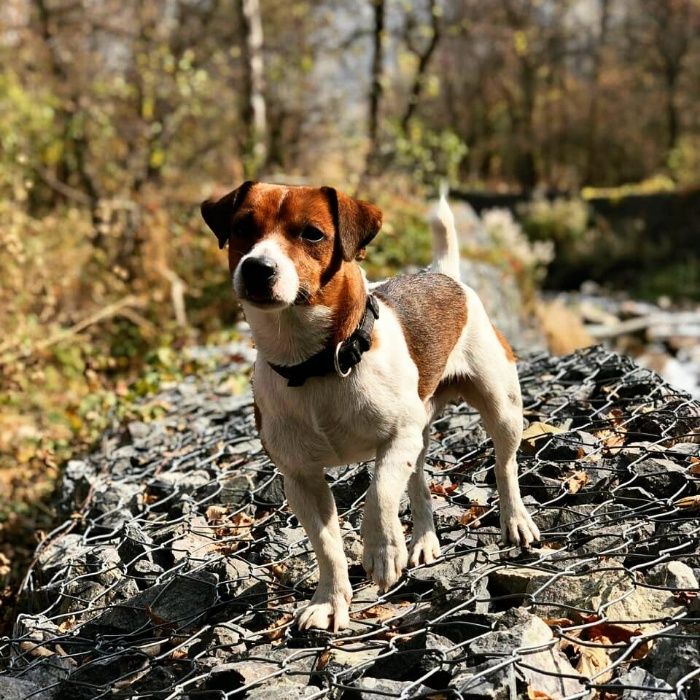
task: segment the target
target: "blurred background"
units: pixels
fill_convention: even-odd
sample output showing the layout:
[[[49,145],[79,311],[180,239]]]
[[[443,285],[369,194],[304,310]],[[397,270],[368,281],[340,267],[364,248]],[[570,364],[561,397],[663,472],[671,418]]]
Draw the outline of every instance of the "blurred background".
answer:
[[[334,185],[382,205],[386,223],[365,261],[370,277],[379,277],[431,259],[426,213],[440,181],[449,182],[462,236],[464,276],[484,297],[500,324],[521,351],[544,347],[559,354],[599,341],[633,355],[691,393],[698,393],[700,173],[700,6],[696,0],[313,0],[4,0],[0,7],[0,600],[8,610],[17,573],[54,518],[47,500],[62,462],[95,442],[109,420],[158,416],[163,406],[132,401],[211,361],[193,346],[228,343],[240,333],[223,255],[200,221],[198,203],[215,191],[222,193],[249,178]],[[246,378],[231,378],[231,391],[244,390]]]

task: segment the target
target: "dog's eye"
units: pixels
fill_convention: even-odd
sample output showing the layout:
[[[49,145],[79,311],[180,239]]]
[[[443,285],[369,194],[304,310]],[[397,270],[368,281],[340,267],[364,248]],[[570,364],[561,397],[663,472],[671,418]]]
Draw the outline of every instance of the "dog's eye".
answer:
[[[318,229],[312,226],[307,226],[302,230],[301,234],[301,238],[308,241],[313,242],[321,242],[324,238],[324,234]]]

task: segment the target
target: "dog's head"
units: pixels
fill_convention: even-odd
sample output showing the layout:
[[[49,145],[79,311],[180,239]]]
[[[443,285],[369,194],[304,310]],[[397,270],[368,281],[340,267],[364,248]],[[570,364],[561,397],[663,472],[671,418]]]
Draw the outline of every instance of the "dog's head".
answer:
[[[344,265],[351,264],[378,232],[382,223],[382,211],[370,203],[354,199],[329,187],[284,186],[253,182],[247,182],[217,201],[208,200],[201,205],[202,217],[217,237],[221,248],[229,243],[229,265],[233,278],[234,290],[240,299],[259,308],[273,310],[297,304],[308,304]]]

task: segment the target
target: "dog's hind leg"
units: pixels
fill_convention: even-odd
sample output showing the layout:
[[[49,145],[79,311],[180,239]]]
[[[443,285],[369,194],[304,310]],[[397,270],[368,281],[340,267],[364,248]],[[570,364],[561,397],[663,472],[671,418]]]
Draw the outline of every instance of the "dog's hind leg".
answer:
[[[299,613],[297,620],[300,629],[315,628],[339,630],[349,626],[349,604],[353,595],[348,575],[348,566],[344,551],[335,502],[321,469],[304,470],[283,470],[286,497],[292,510],[306,531],[317,557],[320,577],[319,584],[310,604]]]
[[[417,566],[423,563],[428,564],[434,561],[440,554],[440,546],[435,530],[432,508],[430,491],[425,481],[423,466],[429,443],[430,431],[430,425],[427,425],[423,432],[423,448],[417,460],[415,468],[408,481],[408,492],[413,522],[413,531],[410,545],[409,566]]]

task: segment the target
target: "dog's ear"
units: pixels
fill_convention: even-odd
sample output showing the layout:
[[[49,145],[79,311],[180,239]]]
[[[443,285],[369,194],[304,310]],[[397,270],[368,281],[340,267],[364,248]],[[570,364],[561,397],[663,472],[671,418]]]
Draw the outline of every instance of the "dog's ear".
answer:
[[[231,235],[231,227],[233,214],[241,206],[249,191],[255,183],[251,181],[246,181],[236,189],[217,200],[207,200],[201,204],[200,210],[204,221],[217,237],[220,249],[224,248]]]
[[[328,200],[334,220],[337,235],[344,260],[350,261],[363,254],[363,250],[377,234],[382,225],[383,214],[379,208],[369,202],[354,199],[330,187],[321,188]]]

